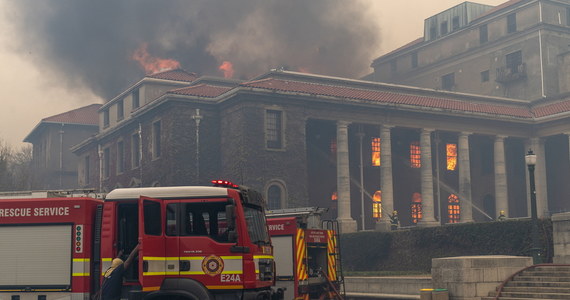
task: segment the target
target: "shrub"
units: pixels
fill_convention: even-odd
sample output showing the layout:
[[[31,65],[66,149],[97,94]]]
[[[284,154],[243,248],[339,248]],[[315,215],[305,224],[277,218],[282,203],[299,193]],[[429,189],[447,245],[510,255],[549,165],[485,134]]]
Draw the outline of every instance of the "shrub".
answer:
[[[343,270],[360,272],[373,271],[399,271],[430,272],[432,258],[461,256],[484,255],[500,255],[531,256],[532,242],[531,236],[532,222],[528,220],[510,220],[499,222],[450,224],[438,227],[408,229],[389,232],[360,232],[341,235]],[[552,237],[552,224],[549,219],[539,220],[539,232],[541,247],[541,252],[544,262],[551,262],[553,254]]]

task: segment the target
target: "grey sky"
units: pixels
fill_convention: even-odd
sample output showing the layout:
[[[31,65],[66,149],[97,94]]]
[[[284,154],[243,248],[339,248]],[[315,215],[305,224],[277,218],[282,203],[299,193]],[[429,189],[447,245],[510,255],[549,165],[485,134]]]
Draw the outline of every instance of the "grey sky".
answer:
[[[217,64],[226,59],[235,60],[237,72],[243,77],[262,74],[267,66],[293,63],[290,68],[306,68],[316,73],[328,73],[339,76],[360,76],[370,72],[369,63],[375,58],[423,35],[423,20],[433,15],[464,1],[454,0],[401,0],[397,1],[379,0],[344,0],[350,7],[343,7],[342,2],[328,0],[337,4],[326,7],[326,17],[319,16],[320,20],[316,30],[338,32],[338,35],[325,34],[315,47],[303,46],[309,43],[312,36],[300,34],[298,40],[292,33],[306,30],[294,22],[287,23],[287,18],[277,15],[267,19],[268,12],[290,9],[276,4],[250,13],[242,12],[241,18],[236,21],[236,34],[220,25],[207,37],[212,39],[203,47],[204,53],[196,53],[180,60],[183,68],[189,71],[197,71],[191,56],[204,55],[199,59],[208,62],[211,66],[199,66],[203,72],[222,77],[223,73],[216,74]],[[28,3],[15,5],[13,0],[0,0],[0,83],[3,107],[0,111],[0,138],[17,147],[25,144],[21,141],[43,118],[93,103],[103,103],[106,96],[144,76],[144,71],[130,61],[123,66],[113,63],[111,67],[132,71],[121,75],[122,82],[85,83],[93,73],[101,73],[105,71],[90,69],[90,64],[80,65],[81,57],[74,56],[74,52],[53,54],[53,51],[64,51],[70,49],[54,47],[58,43],[49,39],[36,45],[33,41],[43,38],[47,31],[34,22],[39,14],[58,13],[53,7],[43,6],[37,1],[23,1]],[[162,29],[164,31],[154,30],[159,24],[159,17],[152,25],[152,31],[156,31],[149,42],[149,52],[153,55],[169,59],[168,54],[176,55],[179,48],[176,30]],[[272,32],[263,30],[269,25],[258,26],[259,20],[281,22],[283,26],[299,26],[298,29],[284,30],[278,29],[283,39],[289,38],[288,44],[309,54],[293,62],[287,58],[281,61],[267,55],[268,52],[283,51],[278,55],[286,57],[291,53],[277,41],[267,38]],[[338,37],[355,45],[345,48],[356,58],[344,59],[338,68],[342,70],[357,65],[349,74],[338,70],[323,68],[319,66],[334,64],[335,56],[345,56],[343,51],[334,51],[343,46],[334,40]],[[79,18],[83,28],[71,29],[70,34],[54,34],[54,39],[64,39],[69,36],[73,37],[73,29],[93,35],[88,18]],[[319,13],[320,7],[316,5],[303,11],[288,11],[292,15],[302,14],[306,19]],[[118,34],[107,33],[100,40],[112,39],[114,49],[118,47],[124,37]],[[210,13],[223,15],[233,9],[220,9],[201,5],[200,9]],[[133,39],[124,43],[130,45],[123,51],[131,52],[142,35],[134,35]],[[258,51],[254,48],[236,51],[244,46],[243,40],[247,40],[248,44],[255,44],[267,51]],[[249,70],[244,70],[253,58],[267,62]],[[506,0],[480,0],[475,2],[492,5],[502,4]],[[178,33],[184,36],[184,41],[195,38],[197,43],[201,43],[200,38],[188,33]],[[241,0],[257,8],[265,0]],[[66,23],[58,24],[46,23],[55,29],[67,30]],[[123,31],[142,31],[137,27],[121,26]],[[71,42],[83,45],[91,39],[76,35],[84,39]],[[364,32],[361,37],[350,30],[354,27]],[[188,4],[173,0],[172,6]],[[101,74],[92,78],[114,78]],[[179,26],[170,19],[167,26]],[[61,9],[60,13],[69,15],[68,11]],[[98,7],[103,13],[107,13],[104,7]],[[253,28],[258,31],[254,35],[250,34]],[[52,48],[44,47],[52,41]],[[153,47],[162,51],[153,53]],[[90,9],[84,9],[90,17]],[[198,32],[208,28],[196,28]],[[77,11],[82,8],[74,4]],[[172,36],[165,36],[164,30]],[[108,54],[92,53],[104,56]],[[348,22],[343,17],[354,21]],[[114,54],[110,50],[109,57]]]

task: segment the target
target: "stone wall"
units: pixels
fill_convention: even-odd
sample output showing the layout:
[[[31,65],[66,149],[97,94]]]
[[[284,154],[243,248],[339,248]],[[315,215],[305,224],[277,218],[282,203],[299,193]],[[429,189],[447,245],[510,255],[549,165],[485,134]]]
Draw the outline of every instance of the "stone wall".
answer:
[[[432,260],[432,280],[434,288],[448,289],[449,293],[449,300],[479,300],[481,297],[488,296],[489,292],[494,290],[504,280],[514,273],[528,266],[532,265],[532,257],[504,256],[498,255],[496,256],[472,256],[441,258],[436,258]]]
[[[553,231],[553,240],[554,252],[553,263],[558,264],[570,264],[570,212],[565,213],[561,213],[552,215]]]

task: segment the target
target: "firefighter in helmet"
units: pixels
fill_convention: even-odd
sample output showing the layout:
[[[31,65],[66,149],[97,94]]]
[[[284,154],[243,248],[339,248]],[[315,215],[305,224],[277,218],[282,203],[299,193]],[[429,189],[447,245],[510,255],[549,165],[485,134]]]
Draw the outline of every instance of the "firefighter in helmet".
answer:
[[[390,224],[391,230],[397,230],[400,224],[399,220],[398,213],[395,209],[392,214],[388,217],[390,217]]]
[[[500,221],[502,221],[506,220],[506,218],[505,211],[503,210],[501,210],[497,219]]]

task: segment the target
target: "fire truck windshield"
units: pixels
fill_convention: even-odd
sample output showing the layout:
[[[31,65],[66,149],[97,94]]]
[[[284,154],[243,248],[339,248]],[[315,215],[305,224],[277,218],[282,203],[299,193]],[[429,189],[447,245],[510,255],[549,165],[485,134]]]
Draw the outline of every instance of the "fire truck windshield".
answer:
[[[259,244],[269,245],[269,235],[267,229],[266,220],[263,211],[260,207],[254,205],[250,205],[246,204],[244,207],[244,212],[246,220],[247,229],[252,243]]]

